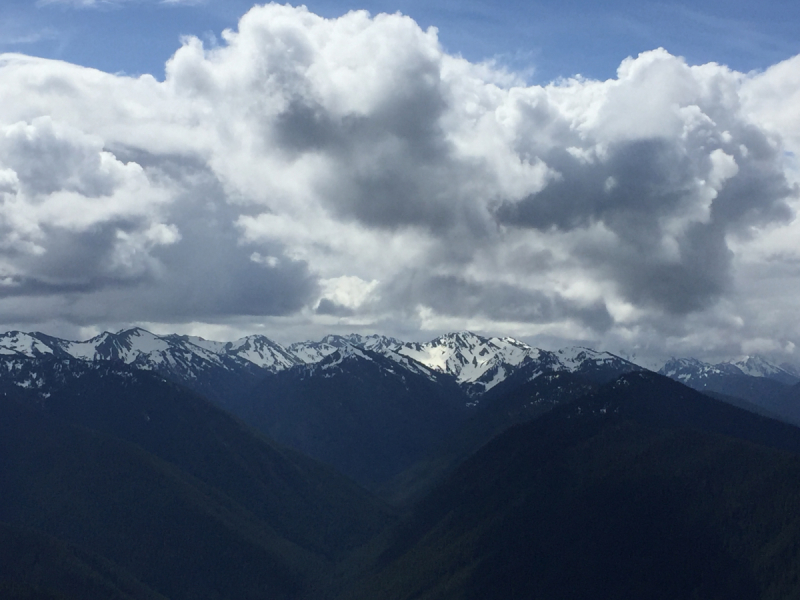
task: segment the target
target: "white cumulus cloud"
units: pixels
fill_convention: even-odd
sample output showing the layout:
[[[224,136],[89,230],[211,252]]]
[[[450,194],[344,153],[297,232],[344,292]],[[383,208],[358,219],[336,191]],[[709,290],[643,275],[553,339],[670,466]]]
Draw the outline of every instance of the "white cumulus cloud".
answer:
[[[797,156],[800,151],[800,86],[795,57],[760,74],[742,74],[716,64],[694,66],[660,48],[623,61],[615,78],[605,81],[570,79],[533,87],[487,64],[472,64],[441,49],[435,29],[422,30],[410,17],[356,12],[326,20],[303,8],[272,4],[253,8],[212,48],[188,36],[166,65],[166,80],[116,76],[64,63],[14,55],[0,56],[0,307],[11,323],[59,319],[89,328],[100,322],[235,323],[331,323],[400,331],[457,324],[517,335],[579,338],[596,344],[738,352],[747,347],[788,348],[800,335],[788,312],[800,286],[800,273],[792,272],[787,294],[778,284],[796,258]]]

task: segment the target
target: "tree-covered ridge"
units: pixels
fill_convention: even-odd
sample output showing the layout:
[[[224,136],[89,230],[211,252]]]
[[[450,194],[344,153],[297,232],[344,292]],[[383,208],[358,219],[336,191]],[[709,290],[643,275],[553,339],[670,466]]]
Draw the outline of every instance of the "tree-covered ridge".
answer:
[[[272,598],[294,598],[311,592],[319,578],[344,554],[381,530],[387,524],[388,512],[378,501],[343,477],[305,457],[271,443],[195,394],[151,375],[113,368],[85,373],[67,382],[44,399],[22,393],[0,396],[0,478],[4,483],[0,501],[0,521],[30,528],[107,559],[132,578],[170,598],[262,598],[267,590]]]
[[[780,447],[800,444],[799,431],[720,403],[666,380],[650,375],[639,381],[629,375],[587,397],[560,407],[534,421],[514,427],[479,451],[418,505],[381,550],[357,586],[341,598],[433,599],[616,598],[800,598],[796,583],[800,574],[800,459],[797,454],[741,439],[770,438]]]

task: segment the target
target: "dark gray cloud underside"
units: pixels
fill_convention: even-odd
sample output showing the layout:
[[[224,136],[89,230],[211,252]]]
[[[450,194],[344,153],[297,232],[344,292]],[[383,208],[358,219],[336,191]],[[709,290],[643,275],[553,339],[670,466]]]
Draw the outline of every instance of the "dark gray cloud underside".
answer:
[[[469,318],[483,317],[491,320],[536,323],[547,323],[558,320],[573,319],[597,331],[604,331],[613,324],[613,319],[603,303],[597,302],[587,306],[570,300],[559,295],[527,290],[507,284],[485,284],[454,275],[432,275],[422,272],[404,273],[380,291],[385,302],[398,308],[411,307],[421,304],[433,309],[437,314],[450,317]]]

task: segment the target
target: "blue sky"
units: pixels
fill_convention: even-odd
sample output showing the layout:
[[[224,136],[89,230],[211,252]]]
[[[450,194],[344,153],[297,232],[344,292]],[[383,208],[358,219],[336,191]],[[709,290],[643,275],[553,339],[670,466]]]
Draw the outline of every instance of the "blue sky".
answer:
[[[491,58],[527,75],[530,82],[541,83],[578,73],[590,78],[612,78],[621,60],[661,46],[691,63],[719,62],[741,72],[760,70],[800,52],[800,3],[788,0],[773,0],[761,3],[708,1],[685,4],[619,0],[601,3],[572,0],[553,2],[496,2],[448,0],[434,3],[412,0],[350,2],[319,0],[306,3],[312,12],[331,18],[354,9],[365,9],[374,13],[399,11],[414,18],[423,28],[433,25],[439,29],[439,39],[449,53],[460,54],[473,62]],[[0,16],[0,50],[58,59],[111,72],[150,73],[161,79],[166,60],[177,50],[181,35],[216,36],[225,28],[235,28],[239,18],[252,4],[242,0],[206,0],[166,3],[153,0],[39,0],[4,0]]]

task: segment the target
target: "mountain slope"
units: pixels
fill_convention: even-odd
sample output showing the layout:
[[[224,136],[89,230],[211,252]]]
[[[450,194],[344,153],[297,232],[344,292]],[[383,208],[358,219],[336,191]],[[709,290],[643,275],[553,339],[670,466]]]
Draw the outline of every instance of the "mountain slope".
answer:
[[[373,485],[385,480],[408,466],[417,459],[437,440],[451,432],[467,413],[464,396],[451,380],[437,377],[435,373],[418,373],[383,355],[346,344],[317,363],[293,368],[265,378],[234,410],[245,421],[280,442],[327,463],[364,485]]]
[[[772,371],[767,363],[751,361],[748,373],[760,373],[756,375],[745,373],[740,366],[732,363],[721,363],[713,365],[690,358],[669,360],[659,372],[698,391],[707,392],[743,399],[787,422],[800,426],[800,403],[793,400],[790,386],[786,383],[791,376],[768,376]]]
[[[383,526],[383,510],[376,501],[339,475],[288,449],[276,446],[194,393],[152,374],[109,363],[91,366],[75,361],[56,361],[57,365],[47,365],[40,361],[32,361],[30,368],[51,374],[61,371],[60,381],[39,384],[29,389],[29,402],[36,404],[41,412],[51,417],[132,443],[177,467],[215,489],[220,490],[289,539],[307,549],[332,558],[362,542]],[[32,376],[21,370],[18,376],[27,380]],[[352,506],[359,506],[360,515],[352,514]]]
[[[108,561],[52,537],[34,531],[0,523],[0,596],[5,600],[58,600],[76,600],[92,598],[105,598],[117,600],[167,600],[161,595],[156,593]]]
[[[229,499],[130,443],[60,423],[4,398],[0,400],[0,476],[5,483],[0,503],[0,520],[38,530],[106,558],[148,586],[171,598],[260,597],[264,588],[272,589],[276,598],[294,598],[301,594],[308,565],[321,565],[320,559],[288,542]]]
[[[800,514],[800,459],[795,451],[800,451],[800,430],[720,403],[653,374],[636,373],[625,376],[590,395],[561,406],[534,421],[514,427],[482,448],[421,502],[376,556],[371,568],[342,598],[426,599],[627,598],[683,599],[698,598],[798,598],[797,578],[800,574]]]
[[[298,598],[309,593],[341,557],[382,530],[390,519],[385,508],[374,498],[327,467],[268,441],[194,393],[151,374],[113,363],[90,364],[70,359],[24,359],[7,357],[0,392],[0,478],[4,483],[0,501],[0,520],[37,530],[105,558],[151,588],[171,598],[261,598],[267,589],[274,598]],[[28,387],[16,386],[11,374]]]
[[[510,392],[503,395],[493,395],[490,401],[480,403],[475,411],[458,428],[453,434],[439,441],[425,457],[378,488],[379,495],[397,506],[407,506],[421,498],[462,462],[493,438],[511,427],[540,417],[559,405],[571,402],[595,390],[597,384],[579,375],[563,371],[556,371],[544,374],[512,388]]]

